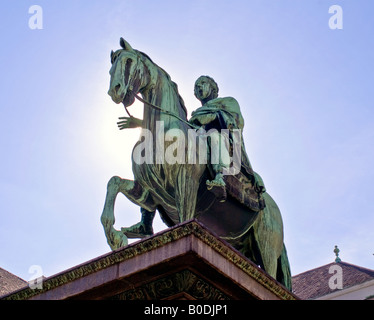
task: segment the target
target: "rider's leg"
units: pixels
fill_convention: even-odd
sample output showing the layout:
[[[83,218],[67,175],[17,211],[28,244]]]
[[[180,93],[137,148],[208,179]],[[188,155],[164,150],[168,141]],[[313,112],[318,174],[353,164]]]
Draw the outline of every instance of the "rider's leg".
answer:
[[[222,134],[217,131],[210,134],[210,149],[211,153],[210,160],[211,168],[215,176],[214,180],[207,180],[206,182],[208,190],[211,190],[222,203],[226,200],[226,191],[225,187],[226,185],[223,179],[223,170],[229,168],[231,159],[230,160],[228,138],[226,134]]]

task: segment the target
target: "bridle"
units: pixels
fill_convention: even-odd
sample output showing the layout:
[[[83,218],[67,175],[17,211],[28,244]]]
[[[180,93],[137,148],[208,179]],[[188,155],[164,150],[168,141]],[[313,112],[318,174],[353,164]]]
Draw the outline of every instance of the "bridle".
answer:
[[[190,127],[194,129],[200,129],[200,127],[192,124],[173,113],[169,111],[165,110],[162,109],[162,108],[151,103],[138,96],[138,94],[132,91],[133,89],[133,85],[129,84],[127,91],[131,94],[137,99],[141,102],[148,106],[152,108],[168,115],[176,118]],[[137,63],[135,68],[136,72],[134,76],[135,76],[138,71],[138,67],[140,59],[140,57],[138,53],[137,56]],[[129,116],[132,117],[132,116],[128,110],[128,107],[124,105],[126,111]]]
[[[200,129],[200,127],[192,124],[173,113],[169,111],[165,110],[164,110],[160,107],[153,104],[139,97],[137,93],[133,91],[134,87],[132,83],[130,83],[127,88],[127,92],[131,94],[137,99],[141,102],[148,106],[152,108],[175,118],[184,123],[190,127],[194,129]],[[141,59],[140,55],[136,51],[137,60],[135,68],[135,70],[134,79],[138,72],[138,66]],[[129,117],[133,117],[129,111],[127,106],[124,104],[125,109]],[[120,56],[120,54],[113,58],[113,56],[111,61],[113,65],[116,59]],[[122,79],[125,84],[125,79],[123,78]],[[124,78],[124,73],[122,73],[122,78],[123,76]]]

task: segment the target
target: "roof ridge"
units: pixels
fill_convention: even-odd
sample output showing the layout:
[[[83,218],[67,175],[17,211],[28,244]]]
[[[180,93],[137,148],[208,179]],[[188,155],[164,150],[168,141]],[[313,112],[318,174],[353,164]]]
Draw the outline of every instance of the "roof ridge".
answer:
[[[353,264],[346,262],[339,262],[346,265],[352,267],[356,268],[363,272],[372,274],[374,279],[374,270],[372,269],[371,269],[364,267]]]
[[[1,267],[0,268],[0,275],[1,273],[1,272],[5,272],[10,275],[14,277],[19,279],[24,282],[27,283],[27,281],[26,281],[20,277],[16,275],[11,272],[10,272],[7,270]]]
[[[336,263],[337,262],[333,262],[317,267],[314,268],[300,273],[293,276],[291,277],[293,278],[304,274],[309,273],[316,270],[326,267],[330,265],[337,264],[341,263],[342,262]]]
[[[370,275],[372,274],[372,275],[374,279],[374,270],[372,269],[367,268],[343,261],[337,262],[334,261],[334,262],[329,263],[312,269],[305,271],[296,275],[292,276],[292,278],[312,272],[322,268],[326,268],[328,266],[336,264],[339,265],[339,264],[344,265],[349,267],[353,267],[362,271]]]

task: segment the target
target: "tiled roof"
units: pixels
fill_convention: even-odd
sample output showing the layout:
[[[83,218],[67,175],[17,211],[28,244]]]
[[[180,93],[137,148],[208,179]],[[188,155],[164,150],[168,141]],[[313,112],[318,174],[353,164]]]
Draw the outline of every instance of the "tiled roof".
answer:
[[[342,269],[343,289],[369,281],[374,279],[374,270],[369,269],[343,262],[338,263],[334,262],[305,272],[292,277],[292,283],[293,293],[303,300],[314,299],[336,291],[338,289],[331,289],[329,285],[329,279],[334,276],[335,272],[333,271],[329,272],[330,268],[335,265],[339,265]]]
[[[11,273],[1,268],[0,269],[0,296],[2,296],[9,293],[17,290],[26,286],[27,282]]]

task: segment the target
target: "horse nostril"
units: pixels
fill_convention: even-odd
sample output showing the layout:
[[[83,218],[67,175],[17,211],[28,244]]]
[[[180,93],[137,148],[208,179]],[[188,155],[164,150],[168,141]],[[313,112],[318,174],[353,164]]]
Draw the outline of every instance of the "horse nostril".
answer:
[[[120,90],[121,85],[119,84],[117,84],[114,89],[115,93],[118,93],[119,88]]]

